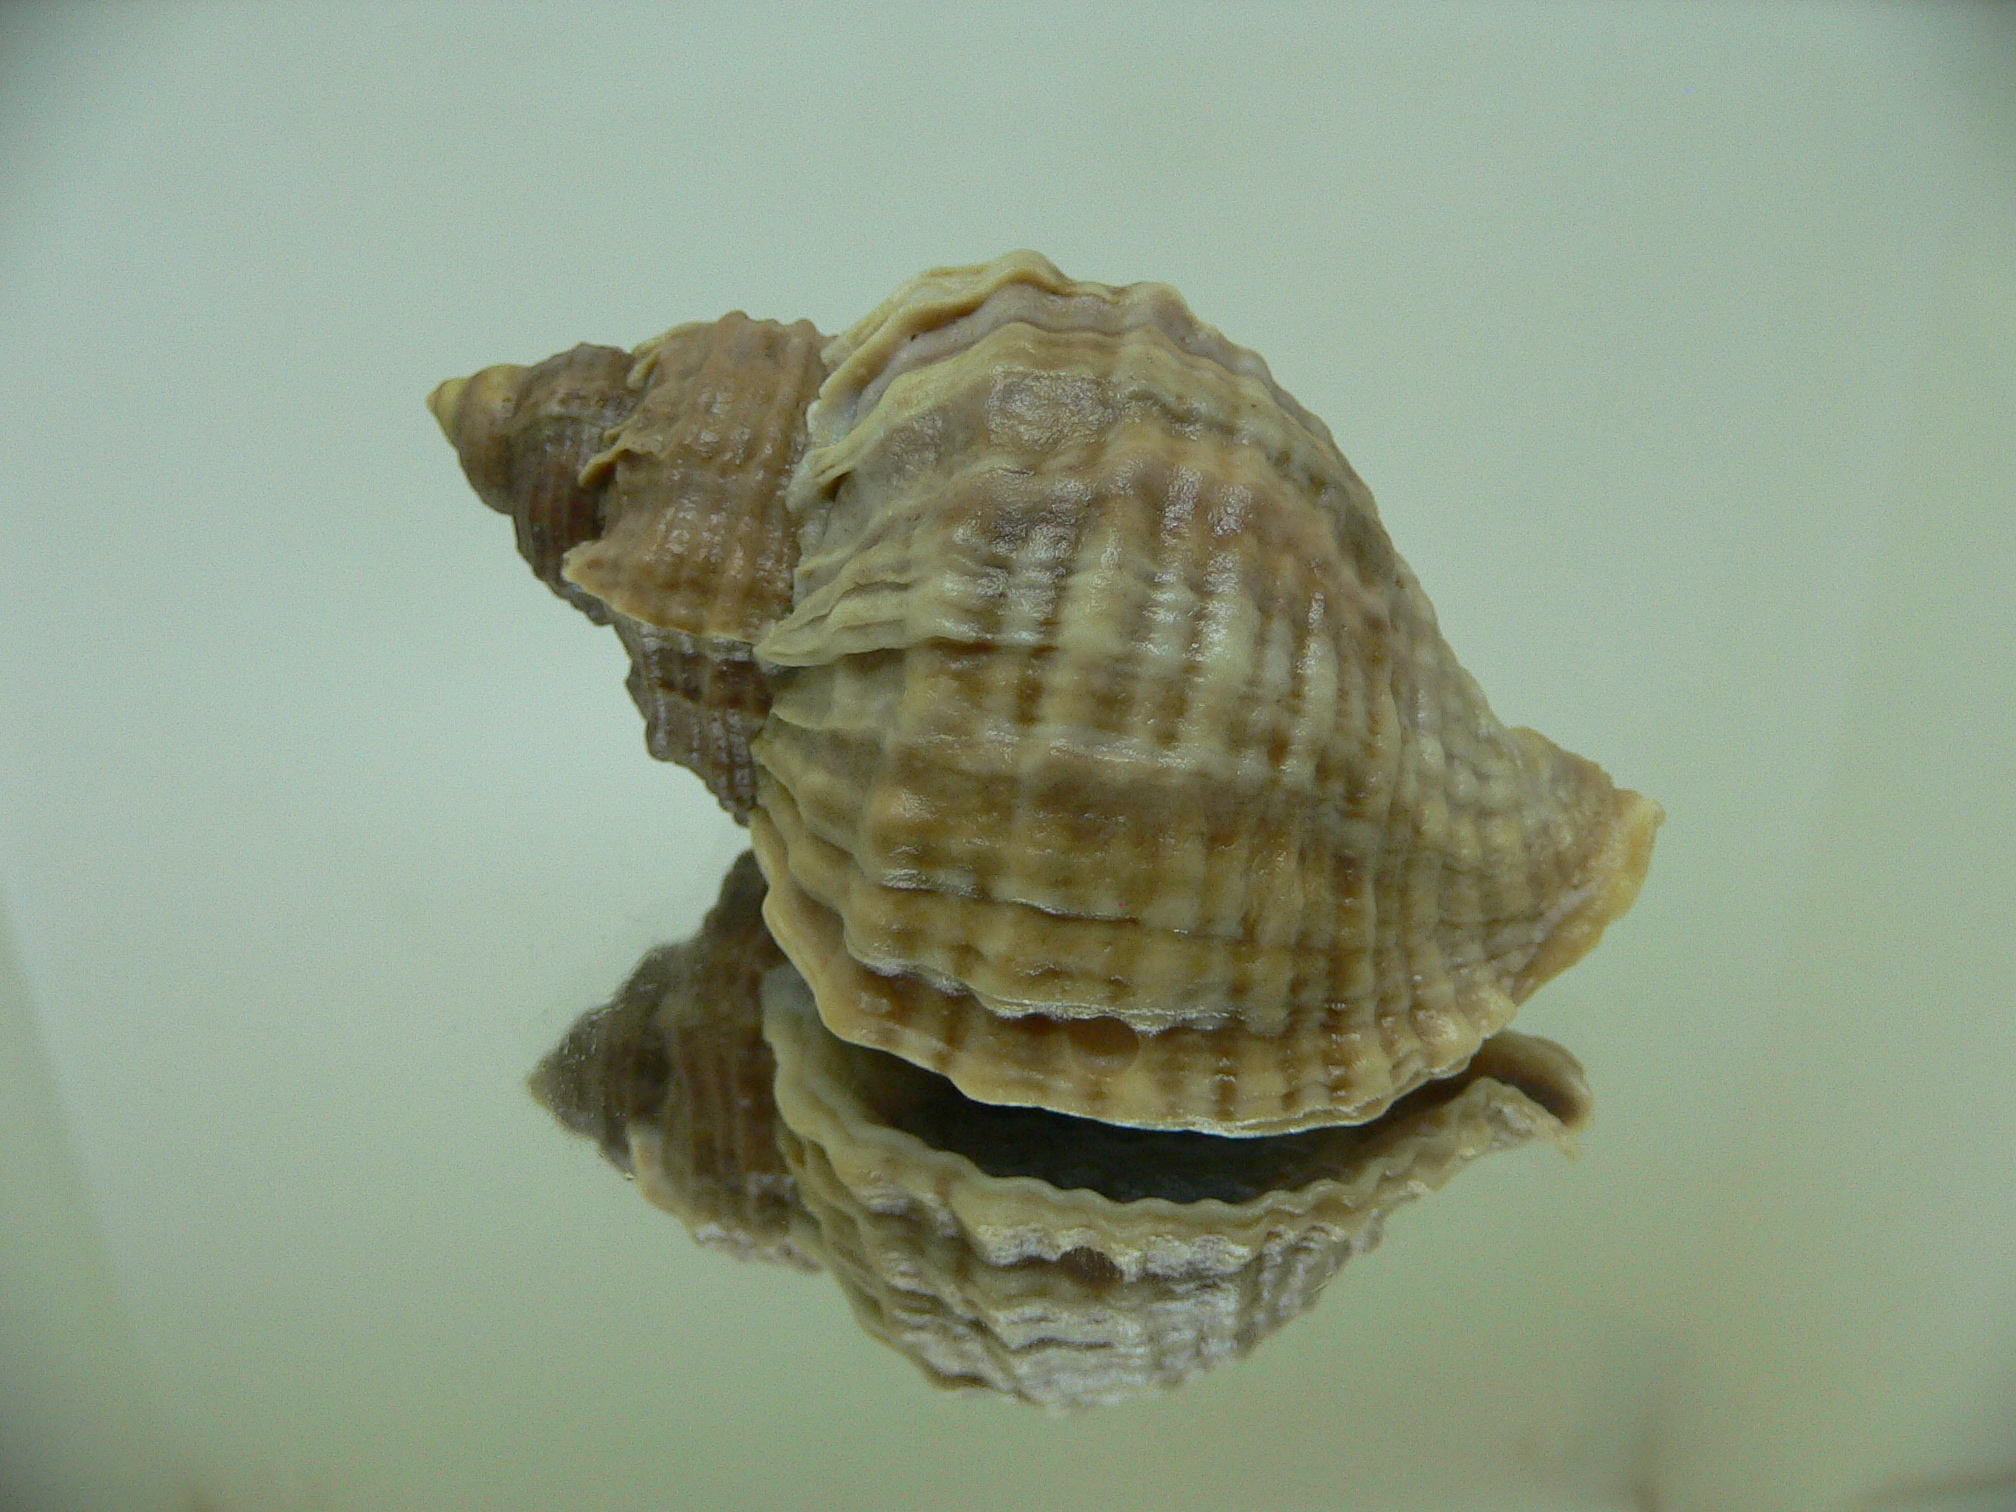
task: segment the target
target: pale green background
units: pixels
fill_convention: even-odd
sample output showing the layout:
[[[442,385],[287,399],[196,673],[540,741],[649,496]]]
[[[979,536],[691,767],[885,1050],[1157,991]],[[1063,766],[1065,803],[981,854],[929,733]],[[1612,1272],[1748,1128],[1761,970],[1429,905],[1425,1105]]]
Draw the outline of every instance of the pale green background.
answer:
[[[1947,1508],[2016,1506],[2016,25],[2008,8],[1771,6],[643,8],[150,5],[0,9],[0,1011],[0,1507],[246,1512],[627,1509]],[[915,270],[1028,245],[1080,278],[1168,280],[1330,423],[1499,713],[1596,758],[1670,812],[1638,910],[1520,1019],[1584,1058],[1600,1105],[1580,1163],[1529,1150],[1465,1174],[1252,1359],[1158,1399],[1061,1422],[1004,1402],[948,1400],[858,1331],[833,1285],[705,1254],[527,1100],[522,1073],[649,945],[692,928],[742,839],[689,776],[646,760],[617,645],[531,581],[420,405],[438,378],[740,309],[840,329]]]

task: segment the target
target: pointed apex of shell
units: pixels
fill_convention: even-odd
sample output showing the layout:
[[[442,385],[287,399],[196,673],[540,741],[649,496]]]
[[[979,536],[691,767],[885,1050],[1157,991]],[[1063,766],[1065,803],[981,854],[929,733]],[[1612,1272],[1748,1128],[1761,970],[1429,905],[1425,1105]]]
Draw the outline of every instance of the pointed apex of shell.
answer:
[[[451,445],[456,443],[457,426],[463,396],[469,382],[468,378],[452,378],[441,383],[427,396],[427,406]]]
[[[533,370],[517,364],[496,364],[465,378],[452,378],[435,387],[426,402],[447,439],[468,462],[477,460],[476,455],[498,445],[499,431],[519,408]]]

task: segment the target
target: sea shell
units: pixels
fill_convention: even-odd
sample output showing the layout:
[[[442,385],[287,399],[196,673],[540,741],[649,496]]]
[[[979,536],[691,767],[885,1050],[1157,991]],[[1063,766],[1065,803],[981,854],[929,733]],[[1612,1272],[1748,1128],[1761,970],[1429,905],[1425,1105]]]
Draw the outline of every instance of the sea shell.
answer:
[[[1531,732],[1504,729],[1441,641],[1428,601],[1385,537],[1370,496],[1317,422],[1275,386],[1261,361],[1195,321],[1170,289],[1073,284],[1038,258],[925,275],[836,342],[788,500],[802,527],[792,613],[756,645],[759,661],[782,668],[761,736],[754,840],[772,885],[768,916],[835,1032],[939,1070],[981,1100],[1034,1103],[1116,1122],[1252,1133],[1372,1117],[1413,1086],[1461,1066],[1533,988],[1581,954],[1636,893],[1658,810]]]
[[[1137,1126],[1254,1135],[1370,1120],[1421,1083],[1459,1071],[1540,984],[1579,958],[1636,897],[1661,811],[1530,730],[1504,728],[1440,637],[1432,609],[1325,427],[1275,384],[1262,360],[1196,320],[1170,288],[1074,283],[1034,253],[917,278],[822,352],[756,364],[737,413],[759,448],[691,448],[706,467],[642,466],[643,402],[576,482],[620,496],[564,560],[563,579],[682,657],[702,654],[719,690],[681,663],[687,721],[713,733],[680,749],[752,828],[773,930],[835,1034],[943,1073],[969,1095]],[[452,437],[499,430],[472,412],[483,375],[436,407]],[[706,394],[744,393],[728,375],[659,400],[660,431]],[[719,538],[763,540],[717,572]],[[662,346],[639,357],[633,388],[666,363]],[[786,411],[824,373],[802,423]],[[709,567],[678,576],[694,551]]]
[[[747,854],[729,872],[716,905],[692,940],[650,951],[611,1003],[582,1017],[532,1074],[531,1089],[565,1127],[596,1140],[606,1157],[703,1244],[749,1259],[831,1271],[867,1332],[910,1357],[936,1385],[998,1393],[1049,1407],[1084,1407],[1170,1386],[1245,1352],[1311,1306],[1345,1260],[1373,1248],[1392,1209],[1440,1187],[1473,1158],[1537,1138],[1569,1150],[1590,1109],[1579,1066],[1560,1048],[1508,1032],[1487,1043],[1463,1073],[1419,1090],[1370,1124],[1251,1139],[1123,1128],[1031,1109],[975,1103],[938,1075],[836,1038],[821,1025],[808,987],[763,930],[761,873]]]
[[[646,1199],[680,1219],[700,1243],[746,1257],[814,1270],[818,1263],[792,1232],[803,1223],[793,1181],[775,1141],[774,1060],[763,1038],[758,991],[762,975],[784,959],[761,922],[764,883],[751,854],[745,853],[725,877],[719,898],[694,938],[649,952],[609,1004],[583,1015],[528,1079],[533,1094],[566,1128],[594,1139],[610,1163],[635,1178]]]
[[[629,352],[584,345],[530,369],[505,364],[438,386],[428,402],[480,497],[515,520],[521,552],[541,579],[600,623],[613,623],[633,662],[628,687],[646,721],[648,750],[697,772],[729,813],[744,821],[755,796],[748,742],[764,720],[769,691],[753,660],[751,644],[788,610],[797,532],[779,504],[783,484],[806,446],[805,409],[824,376],[820,334],[804,320],[788,326],[735,313],[711,324],[681,325]]]
[[[1239,1356],[1312,1305],[1343,1262],[1374,1247],[1393,1209],[1439,1188],[1478,1156],[1541,1138],[1568,1150],[1589,1109],[1579,1066],[1557,1046],[1508,1032],[1488,1043],[1463,1073],[1417,1091],[1373,1124],[1257,1139],[1125,1129],[1037,1110],[973,1103],[942,1079],[883,1053],[845,1044],[822,1027],[803,979],[786,966],[764,978],[764,1030],[777,1056],[778,1137],[803,1207],[817,1223],[817,1250],[869,1332],[912,1358],[935,1385],[1000,1393],[1049,1407],[1088,1407],[1174,1384]]]

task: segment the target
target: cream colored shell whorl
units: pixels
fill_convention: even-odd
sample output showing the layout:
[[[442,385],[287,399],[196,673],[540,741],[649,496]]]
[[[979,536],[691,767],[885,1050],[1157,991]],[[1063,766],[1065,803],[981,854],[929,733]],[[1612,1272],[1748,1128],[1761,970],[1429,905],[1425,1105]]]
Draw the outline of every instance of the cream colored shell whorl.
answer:
[[[1326,429],[1275,385],[1262,361],[1196,320],[1170,288],[1073,283],[1034,253],[920,276],[823,352],[830,372],[808,414],[809,445],[785,493],[800,534],[791,611],[754,645],[773,692],[759,736],[752,838],[771,887],[765,914],[835,1034],[941,1072],[972,1097],[1148,1127],[1256,1135],[1371,1119],[1415,1086],[1460,1069],[1539,984],[1578,958],[1636,895],[1660,810],[1531,731],[1503,727],[1439,636],[1433,611]]]

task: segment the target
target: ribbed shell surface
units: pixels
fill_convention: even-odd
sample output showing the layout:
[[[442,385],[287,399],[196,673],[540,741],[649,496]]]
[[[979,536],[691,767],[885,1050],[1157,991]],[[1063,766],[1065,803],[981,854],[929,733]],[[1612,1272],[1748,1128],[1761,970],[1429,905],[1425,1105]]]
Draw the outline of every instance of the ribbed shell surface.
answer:
[[[769,695],[750,648],[789,608],[798,536],[782,492],[806,445],[806,410],[826,372],[819,355],[825,340],[809,322],[755,321],[738,312],[714,322],[679,326],[629,352],[583,345],[530,369],[503,364],[440,386],[430,403],[481,497],[515,519],[521,552],[543,580],[599,622],[613,624],[632,660],[629,690],[643,715],[651,755],[695,770],[730,814],[743,821],[756,798],[748,743],[762,723]]]
[[[1659,811],[1537,735],[1501,726],[1440,638],[1432,610],[1326,430],[1274,384],[1261,360],[1195,320],[1171,289],[1074,284],[1031,253],[924,276],[835,343],[787,498],[801,530],[792,609],[755,647],[773,674],[752,835],[772,888],[767,914],[836,1033],[941,1071],[972,1095],[1142,1125],[1255,1134],[1373,1117],[1412,1086],[1460,1067],[1535,985],[1579,956],[1636,892]]]
[[[1531,731],[1503,727],[1440,637],[1432,609],[1325,427],[1276,385],[1262,360],[1195,319],[1171,288],[1074,283],[1032,252],[920,275],[840,338],[741,315],[677,328],[629,353],[586,345],[531,369],[503,366],[442,385],[430,402],[484,500],[512,514],[534,570],[624,639],[652,753],[695,769],[751,835],[770,885],[767,915],[836,1033],[944,1073],[971,1095],[1150,1127],[1258,1134],[1371,1119],[1410,1088],[1458,1069],[1536,987],[1585,953],[1636,896],[1661,811]]]
[[[621,615],[698,641],[745,649],[789,609],[797,544],[794,524],[777,503],[805,445],[805,410],[824,377],[820,335],[809,322],[754,321],[737,312],[712,323],[681,326],[639,347],[627,381],[643,398],[582,472],[583,485],[606,489],[599,537],[568,554],[565,576]]]
[[[803,981],[784,967],[763,982],[765,1034],[777,1057],[778,1141],[816,1235],[800,1242],[821,1255],[869,1331],[912,1357],[938,1385],[988,1389],[1052,1407],[1090,1406],[1170,1385],[1241,1354],[1311,1305],[1345,1260],[1374,1246],[1391,1211],[1441,1187],[1473,1159],[1538,1138],[1569,1148],[1589,1109],[1579,1067],[1560,1047],[1510,1033],[1491,1043],[1461,1077],[1424,1089],[1377,1124],[1255,1141],[1118,1130],[1035,1112],[974,1105],[895,1059],[844,1044],[822,1028]],[[1113,1197],[1082,1181],[1187,1191],[1184,1197]],[[956,1150],[919,1134],[962,1121],[975,1123]]]
[[[471,486],[488,506],[512,517],[519,552],[538,578],[600,624],[609,616],[599,601],[562,578],[565,554],[601,531],[601,491],[580,482],[581,469],[605,445],[607,434],[635,409],[642,395],[627,382],[634,358],[622,349],[582,344],[533,366],[496,364],[467,379],[441,383],[428,402],[455,449]]]

